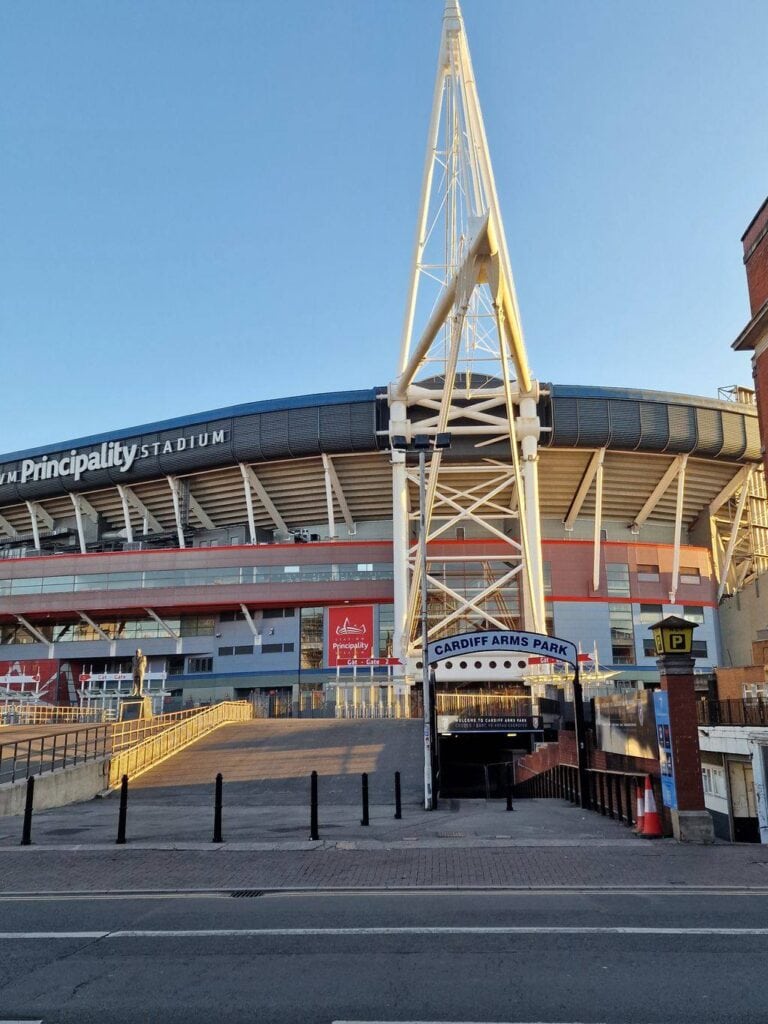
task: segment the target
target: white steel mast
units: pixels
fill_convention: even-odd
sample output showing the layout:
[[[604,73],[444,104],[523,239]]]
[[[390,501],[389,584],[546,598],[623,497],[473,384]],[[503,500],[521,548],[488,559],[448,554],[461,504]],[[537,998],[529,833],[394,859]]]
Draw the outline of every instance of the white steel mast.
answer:
[[[529,369],[501,214],[461,11],[457,0],[446,1],[397,375],[389,388],[390,438],[451,433],[451,451],[434,450],[429,454],[425,515],[428,549],[427,565],[428,639],[476,628],[522,628],[545,633],[545,620],[538,490],[539,388]],[[417,474],[405,452],[393,449],[394,591],[395,653],[406,662],[406,676],[412,678],[422,645],[419,628],[421,569],[414,529],[419,517]],[[474,449],[486,450],[480,462]]]

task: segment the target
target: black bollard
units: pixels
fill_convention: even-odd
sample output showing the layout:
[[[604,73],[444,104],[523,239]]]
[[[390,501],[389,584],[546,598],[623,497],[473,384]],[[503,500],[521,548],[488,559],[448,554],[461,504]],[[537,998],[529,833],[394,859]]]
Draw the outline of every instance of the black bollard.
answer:
[[[128,789],[128,775],[124,774],[121,781],[118,828],[116,844],[122,845],[126,843],[126,827],[127,811]]]
[[[360,824],[363,826],[369,826],[369,804],[368,781],[368,773],[362,773],[362,816]]]
[[[401,787],[401,776],[399,771],[395,771],[395,813],[394,817],[398,820],[402,819]]]
[[[215,797],[214,820],[214,832],[212,842],[216,843],[220,843],[224,842],[222,834],[222,801],[223,779],[222,774],[218,772],[215,782]]]
[[[314,841],[319,840],[318,815],[318,778],[316,770],[311,772],[311,817],[310,830],[311,828],[310,840]]]
[[[20,845],[31,845],[31,829],[35,782],[34,777],[30,776],[27,780],[26,797],[24,813],[22,837]]]
[[[511,764],[507,763],[506,768],[506,811],[514,811],[513,805],[512,792],[513,785],[512,778],[512,768]]]

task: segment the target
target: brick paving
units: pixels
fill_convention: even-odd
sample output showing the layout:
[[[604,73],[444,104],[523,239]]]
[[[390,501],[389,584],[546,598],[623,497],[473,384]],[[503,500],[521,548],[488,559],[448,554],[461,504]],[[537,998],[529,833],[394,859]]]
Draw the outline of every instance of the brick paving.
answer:
[[[259,888],[404,888],[441,886],[471,888],[504,887],[542,888],[551,887],[740,887],[768,889],[768,853],[759,847],[684,847],[670,840],[619,848],[592,846],[568,847],[433,847],[372,849],[342,849],[320,843],[312,849],[252,851],[221,847],[195,851],[147,850],[126,848],[57,850],[38,848],[3,850],[0,854],[0,891],[9,892]]]

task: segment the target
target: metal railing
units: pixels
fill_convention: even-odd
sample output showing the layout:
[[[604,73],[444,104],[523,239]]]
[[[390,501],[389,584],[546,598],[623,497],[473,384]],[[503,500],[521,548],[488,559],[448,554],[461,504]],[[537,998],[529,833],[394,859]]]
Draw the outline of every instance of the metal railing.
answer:
[[[697,706],[697,718],[699,726],[735,725],[740,726],[768,726],[768,701],[759,697],[750,699],[700,700]]]
[[[122,775],[127,775],[132,779],[224,724],[249,720],[253,717],[253,707],[249,701],[227,701],[201,709],[173,724],[112,756],[109,768],[109,788],[119,785]]]
[[[36,736],[0,744],[0,783],[18,781],[107,756],[110,750],[111,730],[110,725],[96,725],[80,729]]]
[[[201,714],[208,710],[208,707],[197,707],[189,709],[158,715],[148,718],[116,722],[112,726],[112,750],[116,753],[133,746],[185,720]]]
[[[597,769],[588,769],[589,787],[589,807],[599,814],[620,821],[630,827],[636,822],[636,786],[644,788],[647,775],[643,773],[613,771]],[[581,804],[581,799],[578,768],[574,765],[560,764],[515,785],[514,790],[516,796],[522,798],[557,798],[567,800],[574,804]],[[656,793],[657,806],[661,806],[660,793]],[[655,780],[651,777],[652,787]]]
[[[351,719],[397,719],[407,717],[407,704],[404,698],[394,699],[389,705],[385,702],[347,702],[335,703],[334,714],[336,718]]]
[[[437,692],[436,697],[437,714],[476,715],[512,715],[531,716],[534,702],[530,697],[524,696],[497,694],[455,693]]]
[[[2,703],[0,707],[0,725],[41,725],[63,723],[101,723],[108,720],[108,715],[102,708],[84,708],[68,706],[36,705],[17,703]]]

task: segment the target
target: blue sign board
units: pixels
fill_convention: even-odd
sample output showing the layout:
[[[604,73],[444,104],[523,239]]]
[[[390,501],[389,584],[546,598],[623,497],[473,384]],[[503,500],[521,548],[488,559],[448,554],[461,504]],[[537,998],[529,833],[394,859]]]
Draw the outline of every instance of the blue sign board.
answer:
[[[668,695],[666,691],[657,690],[653,692],[653,697],[658,743],[661,777],[662,798],[664,806],[677,810],[677,800],[672,753],[670,721],[669,714]]]

